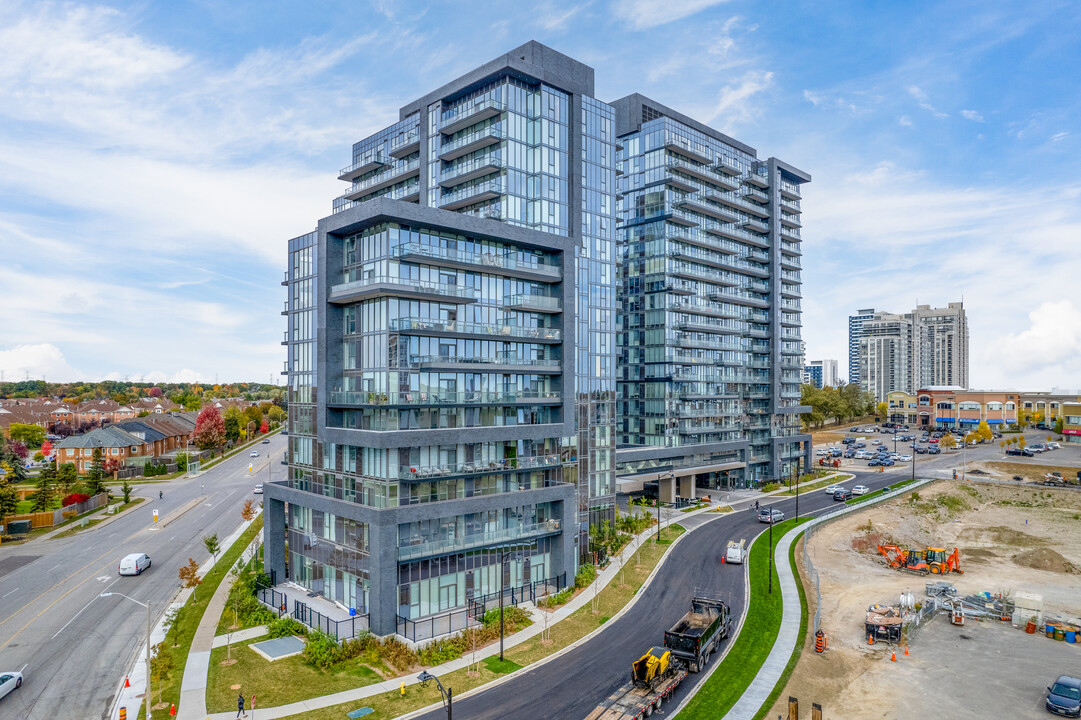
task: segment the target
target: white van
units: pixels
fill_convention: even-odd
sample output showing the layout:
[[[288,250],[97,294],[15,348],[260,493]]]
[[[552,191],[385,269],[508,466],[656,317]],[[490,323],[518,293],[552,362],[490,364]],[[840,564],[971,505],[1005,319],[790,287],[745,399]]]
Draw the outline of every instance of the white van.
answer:
[[[118,569],[118,575],[139,575],[151,566],[151,559],[144,553],[134,553],[126,556],[121,560]]]
[[[738,543],[734,541],[728,541],[725,556],[725,562],[732,564],[740,564],[744,563],[746,556],[746,551],[745,540],[741,539]]]

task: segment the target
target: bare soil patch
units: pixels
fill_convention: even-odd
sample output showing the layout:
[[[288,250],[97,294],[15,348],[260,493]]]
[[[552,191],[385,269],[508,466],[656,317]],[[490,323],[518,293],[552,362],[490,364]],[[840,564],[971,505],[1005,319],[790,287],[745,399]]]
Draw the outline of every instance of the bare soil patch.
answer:
[[[1029,592],[1043,595],[1045,615],[1068,619],[1078,613],[1076,572],[1081,563],[1081,494],[1053,488],[991,485],[944,480],[854,514],[818,529],[809,540],[808,553],[821,578],[822,628],[828,636],[828,651],[822,655],[814,653],[813,622],[809,622],[803,654],[779,700],[766,717],[787,716],[787,697],[797,697],[804,708],[817,701],[830,709],[830,720],[850,718],[856,720],[902,717],[911,689],[930,681],[922,673],[941,673],[941,666],[925,647],[932,644],[920,635],[907,658],[898,647],[898,663],[890,662],[891,649],[881,643],[869,647],[863,626],[867,607],[874,603],[895,604],[901,592],[912,592],[918,601],[924,598],[924,584],[942,579],[954,583],[961,594]],[[911,547],[960,547],[963,575],[929,576],[904,573],[887,567],[876,546],[884,540]],[[925,632],[938,634],[951,625],[940,617]],[[809,606],[814,604],[815,588],[804,577]],[[909,681],[896,682],[900,671]],[[1009,632],[1025,635],[1005,624]],[[1000,692],[995,685],[987,693]]]

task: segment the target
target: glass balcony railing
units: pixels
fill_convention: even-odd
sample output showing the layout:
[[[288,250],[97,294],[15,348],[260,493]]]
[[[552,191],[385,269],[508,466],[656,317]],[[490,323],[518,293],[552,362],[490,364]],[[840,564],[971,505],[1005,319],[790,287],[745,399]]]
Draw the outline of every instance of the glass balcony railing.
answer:
[[[471,132],[452,141],[443,143],[439,150],[440,157],[446,157],[474,145],[480,145],[486,142],[495,142],[504,139],[506,135],[505,131],[497,125],[491,125],[477,132]]]
[[[451,192],[444,193],[439,199],[439,206],[448,209],[454,209],[497,197],[505,193],[506,184],[504,178],[500,177],[489,180],[485,182],[460,188]]]
[[[561,391],[539,390],[492,391],[468,391],[460,392],[439,390],[425,391],[405,391],[389,392],[367,391],[336,391],[328,393],[328,404],[335,405],[420,405],[488,403],[492,404],[514,404],[533,401],[559,401],[562,397]]]
[[[368,288],[391,287],[397,286],[401,287],[403,293],[437,295],[443,297],[467,300],[473,300],[477,298],[477,291],[471,288],[455,285],[397,277],[383,276],[375,276],[334,285],[330,288],[329,297],[330,301],[339,300],[354,294],[360,294]]]
[[[543,523],[525,524],[514,527],[482,533],[472,534],[429,541],[405,539],[399,542],[398,559],[403,560],[446,553],[457,552],[471,548],[494,544],[503,544],[513,541],[523,540],[560,531],[560,521],[555,518]]]
[[[447,134],[459,129],[463,129],[469,125],[499,114],[507,109],[506,104],[493,98],[485,98],[466,102],[446,109],[440,115],[440,130]]]
[[[399,480],[427,480],[450,476],[551,468],[558,468],[561,464],[560,456],[555,454],[525,457],[486,461],[480,461],[422,466],[411,466],[399,470]]]
[[[504,305],[506,308],[513,309],[531,310],[542,312],[559,312],[562,307],[562,299],[558,297],[541,295],[527,294],[518,294],[505,297]]]
[[[443,170],[440,175],[441,184],[448,185],[454,180],[458,183],[501,170],[503,166],[503,162],[498,153],[492,153],[464,162],[457,163]]]
[[[340,178],[346,178],[359,174],[363,174],[379,167],[393,164],[395,159],[380,152],[371,152],[360,158],[353,164],[342,169],[339,175]]]
[[[391,256],[401,258],[415,255],[433,259],[499,269],[523,271],[544,275],[557,279],[562,276],[562,267],[537,256],[523,255],[516,253],[472,252],[416,243],[407,243],[391,248]]]
[[[342,197],[359,195],[366,191],[391,183],[397,179],[419,170],[419,158],[406,163],[390,165],[377,174],[353,185],[348,192],[344,193]]]
[[[467,335],[478,335],[499,337],[509,339],[520,339],[559,342],[562,338],[562,332],[560,328],[540,327],[527,327],[498,323],[475,323],[453,320],[438,320],[408,317],[391,319],[389,323],[389,329],[398,332],[437,332]]]
[[[416,355],[410,356],[410,365],[441,364],[471,366],[498,365],[521,366],[525,368],[533,368],[556,369],[560,367],[560,361],[553,359],[533,359],[514,356],[502,356],[498,355],[489,357],[475,357],[436,355]]]

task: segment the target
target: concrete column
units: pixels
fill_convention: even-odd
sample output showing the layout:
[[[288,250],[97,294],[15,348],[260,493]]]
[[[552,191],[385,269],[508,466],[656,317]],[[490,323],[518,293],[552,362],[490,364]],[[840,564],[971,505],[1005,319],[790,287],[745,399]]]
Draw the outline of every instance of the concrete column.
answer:
[[[379,637],[396,633],[398,612],[397,581],[397,525],[392,523],[381,525],[372,524],[369,531],[371,572],[369,618],[371,632]]]
[[[284,582],[286,578],[285,536],[285,505],[283,501],[265,497],[264,504],[264,565],[266,574],[273,574],[277,582]]]
[[[695,475],[689,475],[678,478],[678,496],[682,498],[691,499],[695,498]]]
[[[557,544],[552,553],[552,567],[548,577],[556,577],[565,572],[565,581],[569,587],[573,583],[577,570],[578,548],[576,542],[578,535],[579,524],[577,517],[576,505],[572,495],[569,500],[564,500],[558,504],[557,513],[560,520],[560,527],[561,533],[556,539]]]

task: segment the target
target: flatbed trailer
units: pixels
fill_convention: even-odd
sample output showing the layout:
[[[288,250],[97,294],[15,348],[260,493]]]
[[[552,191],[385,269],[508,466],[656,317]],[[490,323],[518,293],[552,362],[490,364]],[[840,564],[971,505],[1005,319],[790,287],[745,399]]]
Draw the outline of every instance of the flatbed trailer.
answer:
[[[674,668],[652,688],[639,686],[632,682],[626,683],[602,702],[584,720],[636,720],[649,717],[665,703],[671,699],[671,695],[688,674],[684,667],[680,666]]]

